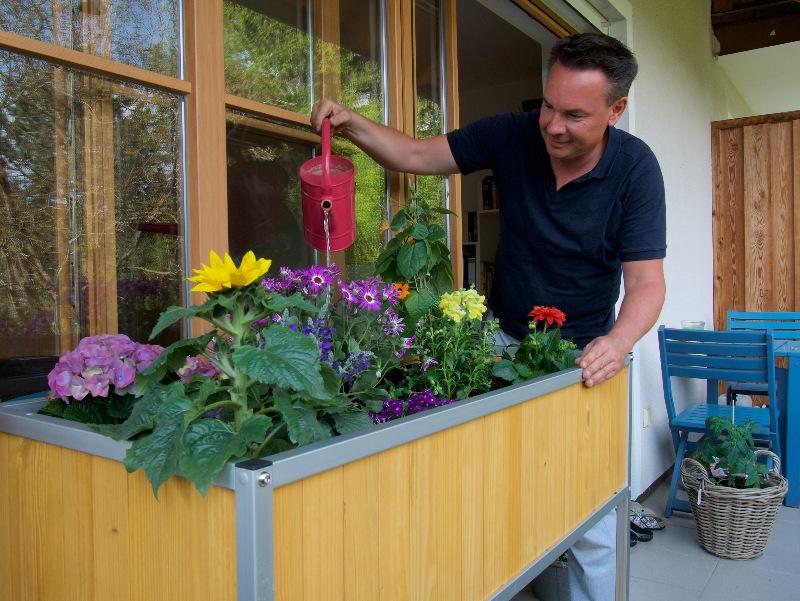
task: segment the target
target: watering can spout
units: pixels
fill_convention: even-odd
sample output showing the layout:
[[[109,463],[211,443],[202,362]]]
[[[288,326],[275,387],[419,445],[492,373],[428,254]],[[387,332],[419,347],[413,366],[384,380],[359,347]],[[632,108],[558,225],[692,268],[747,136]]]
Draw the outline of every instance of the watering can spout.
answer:
[[[300,168],[301,189],[304,233],[306,241],[316,250],[334,252],[344,250],[355,242],[355,167],[347,158],[331,154],[331,129],[330,120],[326,118],[323,122],[321,135],[322,155],[305,161]]]

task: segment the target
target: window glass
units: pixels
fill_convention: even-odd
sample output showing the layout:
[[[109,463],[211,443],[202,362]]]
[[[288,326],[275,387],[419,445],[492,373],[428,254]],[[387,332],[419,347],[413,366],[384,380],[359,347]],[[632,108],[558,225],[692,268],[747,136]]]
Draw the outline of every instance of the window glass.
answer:
[[[440,30],[441,26],[440,11],[440,0],[415,0],[415,6],[416,98],[416,117],[415,132],[417,138],[429,138],[443,133],[443,112],[441,55]],[[417,186],[421,197],[427,201],[440,206],[445,206],[445,178],[438,176],[422,176],[417,178]],[[445,226],[445,216],[441,223]]]
[[[0,29],[74,49],[110,58],[120,62],[176,77],[179,72],[179,13],[181,2],[175,0],[0,0]]]
[[[382,79],[381,11],[379,0],[339,0],[340,25],[339,32],[339,100],[345,105],[374,121],[382,122],[384,102]],[[356,171],[356,219],[357,227],[355,244],[346,251],[345,260],[349,274],[353,277],[371,275],[374,270],[374,264],[386,241],[380,227],[386,216],[385,206],[386,180],[384,169],[354,145],[342,145],[337,151],[347,156],[354,164]]]
[[[14,343],[0,346],[0,357],[31,355],[58,355],[73,347],[82,335],[122,332],[139,341],[146,341],[160,311],[170,304],[182,304],[183,279],[182,164],[179,97],[55,66],[31,57],[0,51],[0,260],[0,338]],[[157,338],[159,343],[167,344],[181,335],[177,325]]]
[[[253,250],[257,256],[272,259],[274,269],[280,266],[303,267],[313,262],[313,250],[306,244],[303,234],[299,176],[300,165],[312,155],[313,143],[294,140],[288,128],[232,111],[228,115],[227,141],[228,181],[228,226],[230,251],[237,259],[249,250]]]
[[[252,0],[224,0],[224,43],[226,91],[235,95],[301,113],[310,113],[311,101],[311,62],[313,38],[308,33],[309,12],[304,0],[271,0],[267,2]]]

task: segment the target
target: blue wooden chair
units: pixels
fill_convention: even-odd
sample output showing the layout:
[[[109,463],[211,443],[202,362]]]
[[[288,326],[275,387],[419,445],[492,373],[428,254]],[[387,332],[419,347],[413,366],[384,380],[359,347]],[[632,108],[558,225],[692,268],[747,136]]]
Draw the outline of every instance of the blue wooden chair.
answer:
[[[766,330],[772,332],[775,343],[782,340],[800,340],[800,312],[768,312],[740,311],[728,310],[726,329],[732,331],[751,331]],[[729,402],[735,402],[737,395],[767,395],[765,385],[752,384],[748,386],[735,382],[729,382],[727,397]],[[786,369],[778,367],[776,372],[779,408],[782,406],[782,393],[786,380]]]
[[[706,419],[711,416],[734,417],[737,425],[751,420],[755,424],[753,434],[756,440],[766,441],[776,455],[781,456],[777,405],[775,401],[775,368],[772,333],[764,330],[747,332],[685,330],[665,328],[662,324],[658,331],[664,394],[670,429],[676,454],[676,460],[664,513],[668,518],[673,510],[690,511],[689,502],[676,499],[681,464],[687,452],[696,449],[697,441],[689,441],[690,433],[706,433]],[[734,381],[747,385],[754,383],[763,384],[770,401],[768,409],[718,404],[719,381]],[[706,399],[702,402],[688,404],[679,414],[676,410],[673,389],[673,377],[706,380]]]

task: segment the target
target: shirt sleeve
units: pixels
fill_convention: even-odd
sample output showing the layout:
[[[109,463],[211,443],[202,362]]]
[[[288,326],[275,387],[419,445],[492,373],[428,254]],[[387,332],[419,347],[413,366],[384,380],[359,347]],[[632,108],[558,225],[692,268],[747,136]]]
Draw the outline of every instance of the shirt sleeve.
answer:
[[[493,169],[496,164],[498,145],[513,127],[513,114],[509,113],[483,118],[448,133],[447,138],[452,154],[461,173],[465,175],[481,169]]]
[[[666,254],[666,215],[664,182],[660,167],[654,154],[650,151],[635,165],[623,202],[623,212],[618,239],[620,260],[624,262],[664,258]]]

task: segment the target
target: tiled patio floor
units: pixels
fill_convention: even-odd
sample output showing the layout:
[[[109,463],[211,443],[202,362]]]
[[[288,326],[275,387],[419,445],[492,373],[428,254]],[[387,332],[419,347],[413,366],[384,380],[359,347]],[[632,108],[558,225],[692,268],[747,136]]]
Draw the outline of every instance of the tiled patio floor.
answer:
[[[655,532],[653,540],[646,543],[641,542],[631,549],[630,568],[630,601],[800,601],[800,510],[782,507],[764,554],[755,560],[736,561],[717,558],[702,549],[696,539],[693,516],[677,512],[669,519],[664,530]],[[667,489],[663,484],[643,503],[660,514],[663,509]],[[526,591],[516,596],[514,601],[532,601],[536,598]]]

